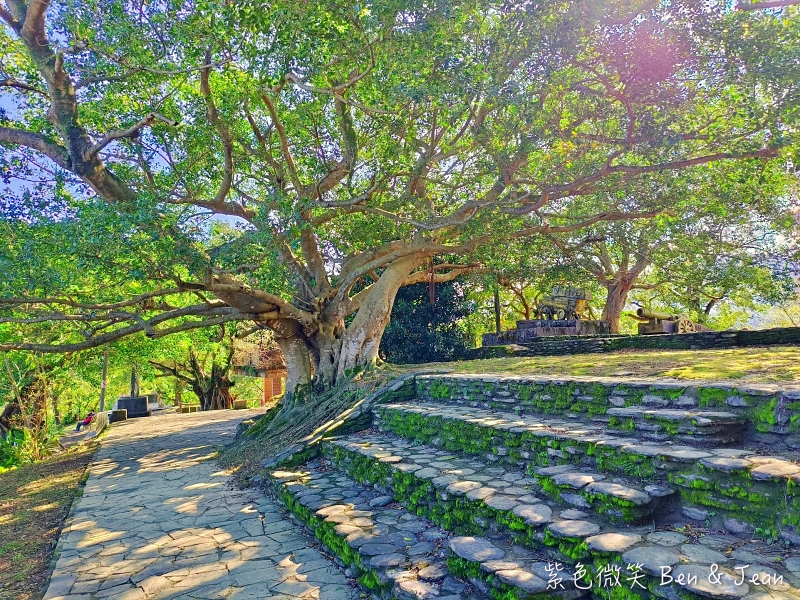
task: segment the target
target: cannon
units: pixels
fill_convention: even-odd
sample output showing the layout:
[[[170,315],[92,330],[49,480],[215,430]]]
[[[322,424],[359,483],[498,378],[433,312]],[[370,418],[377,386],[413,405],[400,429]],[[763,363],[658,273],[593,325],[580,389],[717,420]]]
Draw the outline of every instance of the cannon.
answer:
[[[551,295],[545,296],[539,300],[535,308],[535,318],[547,320],[584,319],[589,309],[588,303],[592,300],[591,291],[570,287],[554,286]]]
[[[638,333],[642,335],[668,333],[693,333],[699,330],[698,326],[686,315],[676,315],[658,311],[654,311],[643,308],[638,308],[635,317],[639,321],[638,328]]]

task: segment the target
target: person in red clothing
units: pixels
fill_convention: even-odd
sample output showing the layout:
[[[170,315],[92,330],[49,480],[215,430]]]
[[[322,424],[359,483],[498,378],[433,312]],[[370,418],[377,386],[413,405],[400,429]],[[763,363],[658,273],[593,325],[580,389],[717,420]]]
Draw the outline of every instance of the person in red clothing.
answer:
[[[95,416],[95,411],[91,411],[87,414],[86,418],[76,424],[76,432],[80,431],[81,427],[85,427],[90,425]]]

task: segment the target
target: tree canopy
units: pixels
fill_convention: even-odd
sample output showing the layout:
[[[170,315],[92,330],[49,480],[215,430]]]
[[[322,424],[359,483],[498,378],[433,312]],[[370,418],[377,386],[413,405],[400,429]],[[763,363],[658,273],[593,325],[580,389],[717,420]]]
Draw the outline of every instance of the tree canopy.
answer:
[[[375,360],[398,288],[415,283],[448,281],[475,268],[471,253],[512,240],[574,232],[599,223],[643,219],[663,213],[670,206],[615,193],[639,182],[725,162],[787,160],[796,151],[800,25],[796,11],[733,11],[725,3],[675,2],[608,3],[597,0],[542,2],[497,0],[341,2],[165,2],[136,5],[115,1],[4,0],[0,5],[4,102],[0,122],[5,194],[0,293],[1,348],[59,352],[92,348],[140,331],[151,337],[233,321],[247,321],[272,330],[287,359],[289,392],[315,375],[326,386]],[[426,266],[434,255],[442,257],[432,277]]]

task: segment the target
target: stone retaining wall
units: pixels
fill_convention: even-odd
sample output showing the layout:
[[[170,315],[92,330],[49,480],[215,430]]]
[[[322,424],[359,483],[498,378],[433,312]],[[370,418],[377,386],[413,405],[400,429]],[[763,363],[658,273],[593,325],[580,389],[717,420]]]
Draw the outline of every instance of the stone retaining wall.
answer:
[[[789,327],[747,331],[712,331],[687,334],[636,335],[582,336],[568,336],[540,338],[528,338],[519,342],[512,331],[495,334],[484,334],[483,339],[483,347],[476,349],[475,358],[488,358],[511,354],[519,356],[580,354],[588,353],[609,352],[626,349],[721,349],[737,347],[772,345],[800,345],[800,327]],[[524,342],[525,348],[515,346],[510,349],[499,344],[518,344]]]
[[[420,375],[416,379],[416,397],[422,401],[454,403],[483,408],[553,415],[565,415],[590,420],[605,413],[611,408],[638,406],[725,411],[744,416],[748,424],[747,438],[751,441],[783,447],[800,448],[800,389],[767,384],[755,384],[740,386],[660,380],[566,377],[560,378],[470,375]]]

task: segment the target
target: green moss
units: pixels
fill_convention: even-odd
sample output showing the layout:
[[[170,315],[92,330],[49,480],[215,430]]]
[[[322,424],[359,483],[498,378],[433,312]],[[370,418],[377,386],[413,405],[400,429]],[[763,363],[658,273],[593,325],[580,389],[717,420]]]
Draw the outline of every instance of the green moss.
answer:
[[[644,511],[631,501],[603,494],[596,494],[585,492],[580,493],[591,505],[594,511],[600,514],[605,515],[612,521],[622,521],[626,523],[633,523],[642,520],[645,516]]]
[[[480,567],[480,563],[468,561],[452,553],[446,560],[446,563],[451,573],[455,576],[467,579],[474,578],[479,579],[483,574]]]
[[[279,412],[279,406],[275,406],[263,415],[250,427],[244,432],[244,437],[257,437],[262,433],[263,433]]]
[[[767,405],[755,408],[751,414],[751,419],[753,420],[756,430],[760,432],[769,432],[773,430],[777,422],[776,413],[777,399],[773,398]]]
[[[319,444],[314,444],[291,456],[276,466],[285,469],[287,469],[302,465],[319,456],[320,452]]]
[[[655,395],[660,396],[666,395],[670,400],[675,400],[684,394],[686,388],[677,388],[655,389],[651,388],[650,392]]]
[[[728,390],[720,388],[708,387],[700,387],[698,390],[698,405],[700,408],[715,407],[720,407],[725,405],[725,401],[731,394],[736,394],[736,390]]]
[[[587,411],[590,416],[593,416],[606,413],[607,409],[605,402],[600,402],[596,403],[589,403]]]
[[[612,449],[597,447],[596,452],[596,466],[600,471],[622,473],[630,477],[645,479],[652,479],[655,473],[655,470],[649,457],[645,457],[630,453],[622,453]]]
[[[548,546],[553,546],[557,547],[560,553],[574,562],[580,560],[589,555],[588,546],[586,542],[581,538],[575,537],[556,537],[548,529],[545,533],[544,544]]]
[[[537,474],[533,474],[539,484],[542,490],[543,491],[550,496],[555,498],[559,498],[561,490],[561,488],[554,483],[550,477],[544,476]]]
[[[364,588],[371,591],[380,590],[382,586],[376,574],[371,571],[367,571],[357,578],[357,582]]]
[[[633,418],[623,418],[612,416],[609,420],[609,427],[620,430],[629,431],[633,431],[637,428]]]
[[[444,383],[439,380],[430,380],[429,394],[432,398],[437,399],[443,399],[451,397],[451,389],[450,385]]]
[[[664,432],[671,436],[676,435],[679,431],[680,425],[675,421],[663,418],[656,417],[652,419],[662,428]],[[694,424],[696,425],[696,421]]]

